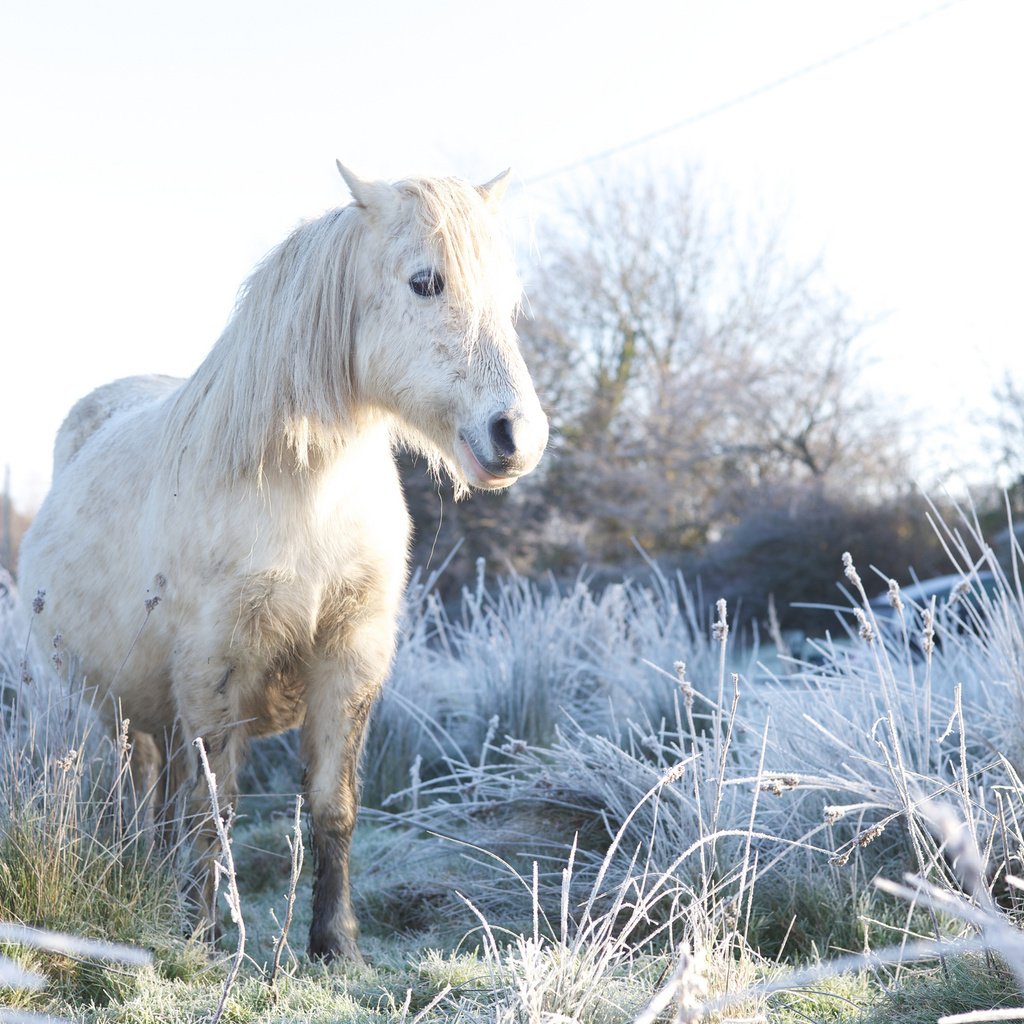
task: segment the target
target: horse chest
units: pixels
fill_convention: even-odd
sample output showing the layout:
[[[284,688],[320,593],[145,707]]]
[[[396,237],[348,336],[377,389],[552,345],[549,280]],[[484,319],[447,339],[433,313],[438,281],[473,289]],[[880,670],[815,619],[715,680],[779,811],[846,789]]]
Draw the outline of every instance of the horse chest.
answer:
[[[303,574],[290,571],[270,570],[248,575],[243,582],[239,600],[240,614],[234,633],[233,645],[257,651],[273,661],[296,655],[304,656],[314,650],[337,647],[359,622],[377,605],[374,574],[363,567],[357,567],[345,574],[323,579],[313,579]]]
[[[386,472],[378,469],[376,486],[358,483],[359,475],[367,476],[362,461],[351,457],[321,478],[316,488],[298,489],[284,473],[270,480],[234,530],[207,548],[208,561],[219,568],[209,574],[213,589],[224,583],[235,591],[226,603],[238,610],[233,633],[234,643],[264,651],[305,651],[320,638],[335,634],[360,616],[382,590],[398,595],[404,586],[408,520],[388,450],[384,450]]]

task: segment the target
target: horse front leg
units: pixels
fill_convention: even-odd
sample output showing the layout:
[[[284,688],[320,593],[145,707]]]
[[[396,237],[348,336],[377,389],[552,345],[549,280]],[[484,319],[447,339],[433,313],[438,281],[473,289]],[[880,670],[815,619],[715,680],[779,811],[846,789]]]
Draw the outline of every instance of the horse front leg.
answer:
[[[186,897],[192,905],[196,927],[207,941],[215,943],[219,935],[216,902],[217,861],[222,852],[216,824],[213,819],[210,785],[215,782],[222,822],[229,825],[237,795],[237,776],[246,745],[246,733],[236,698],[243,674],[237,665],[225,659],[209,658],[205,664],[186,663],[176,672],[175,684],[179,721],[173,734],[176,745],[171,759],[165,813],[171,817],[174,813],[176,795],[184,790],[186,815],[183,824],[192,839],[192,867],[185,889]],[[194,741],[202,740],[212,778],[207,778]]]
[[[391,659],[390,630],[386,645],[376,644],[377,649],[349,650],[343,656],[313,665],[307,683],[307,710],[302,732],[302,747],[305,770],[304,779],[309,813],[314,876],[313,905],[308,950],[310,957],[330,961],[338,957],[363,962],[357,945],[358,925],[351,906],[349,868],[350,845],[359,803],[359,763],[368,719]]]

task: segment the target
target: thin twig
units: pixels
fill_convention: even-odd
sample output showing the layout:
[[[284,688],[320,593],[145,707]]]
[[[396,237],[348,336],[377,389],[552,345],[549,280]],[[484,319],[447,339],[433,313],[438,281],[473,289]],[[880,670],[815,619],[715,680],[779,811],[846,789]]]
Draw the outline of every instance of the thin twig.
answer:
[[[287,936],[291,924],[296,897],[297,886],[303,862],[303,847],[301,827],[301,816],[302,796],[296,793],[293,832],[288,841],[291,852],[291,868],[285,918],[279,935],[275,942],[272,966],[268,981],[269,986],[273,991],[280,969],[280,963],[283,950],[287,942]]]
[[[218,1024],[226,1008],[228,998],[237,978],[244,955],[246,936],[244,920],[242,915],[235,868],[227,825],[221,816],[217,791],[216,777],[210,768],[202,736],[193,741],[198,751],[209,791],[214,823],[223,854],[223,867],[219,861],[214,864],[214,871],[226,874],[228,884],[225,895],[232,917],[238,928],[238,940],[236,952],[225,982],[218,1007],[211,1019],[209,1024]]]
[[[439,1005],[452,991],[452,984],[446,984],[444,988],[413,1018],[411,1024],[420,1024],[427,1014]]]

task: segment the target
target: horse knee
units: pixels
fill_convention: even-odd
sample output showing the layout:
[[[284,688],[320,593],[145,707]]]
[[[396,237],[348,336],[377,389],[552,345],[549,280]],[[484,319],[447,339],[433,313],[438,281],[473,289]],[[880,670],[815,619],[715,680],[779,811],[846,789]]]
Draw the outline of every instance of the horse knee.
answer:
[[[153,737],[147,733],[130,731],[128,735],[127,761],[128,775],[132,797],[139,804],[155,790],[161,764],[159,749]]]

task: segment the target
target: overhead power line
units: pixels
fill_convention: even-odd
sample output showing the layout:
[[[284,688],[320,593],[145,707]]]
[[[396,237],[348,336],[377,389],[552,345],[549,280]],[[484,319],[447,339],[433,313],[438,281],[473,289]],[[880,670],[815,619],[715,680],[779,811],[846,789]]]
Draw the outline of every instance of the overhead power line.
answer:
[[[963,0],[949,0],[939,5],[780,77],[641,136],[567,163],[526,179],[523,185],[532,185],[606,159],[633,148],[639,147],[657,139],[738,106],[829,66],[874,45],[881,41],[915,26],[963,2]]]

